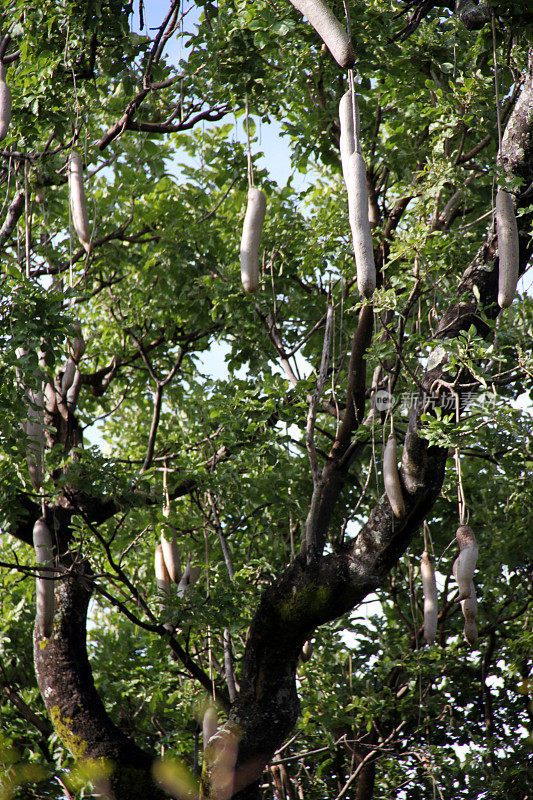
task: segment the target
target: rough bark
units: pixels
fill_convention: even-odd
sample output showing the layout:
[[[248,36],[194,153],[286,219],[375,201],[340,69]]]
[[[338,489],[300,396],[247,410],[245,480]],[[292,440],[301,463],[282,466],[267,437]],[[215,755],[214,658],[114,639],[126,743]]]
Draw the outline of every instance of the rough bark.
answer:
[[[104,794],[118,798],[161,800],[166,796],[154,783],[151,774],[154,758],[143,751],[116,726],[109,717],[96,690],[86,650],[86,629],[88,604],[92,593],[89,569],[85,562],[72,565],[71,572],[58,580],[56,587],[56,615],[53,634],[50,639],[43,638],[38,630],[34,630],[34,656],[37,679],[51,720],[57,734],[63,743],[77,759],[106,762],[112,769],[108,784],[101,787]]]

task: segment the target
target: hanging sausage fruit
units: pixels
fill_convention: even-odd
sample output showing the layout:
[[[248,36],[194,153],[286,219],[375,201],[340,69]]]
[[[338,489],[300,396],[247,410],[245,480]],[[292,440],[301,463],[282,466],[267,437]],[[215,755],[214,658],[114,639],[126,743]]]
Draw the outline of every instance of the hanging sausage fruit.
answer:
[[[434,566],[428,552],[424,550],[422,554],[420,567],[423,587],[424,603],[424,639],[428,644],[433,642],[435,638],[437,628],[438,610],[438,598]]]
[[[376,286],[376,275],[372,239],[368,213],[368,195],[366,179],[366,164],[360,151],[359,140],[359,110],[352,92],[348,91],[342,96],[339,106],[341,164],[348,197],[348,213],[356,265],[358,290],[361,296],[371,299]]]
[[[249,293],[255,292],[259,284],[259,253],[262,230],[266,209],[266,199],[264,193],[258,188],[250,187],[248,191],[248,203],[243,226],[240,250],[241,278],[244,290]]]
[[[399,475],[397,463],[397,448],[395,435],[391,432],[389,436],[384,450],[383,459],[383,471],[385,490],[394,515],[398,518],[402,518],[405,514],[405,505]]]
[[[478,554],[478,547],[475,535],[471,528],[466,525],[460,525],[456,532],[456,538],[459,546],[460,552],[453,565],[453,574],[457,583],[459,594],[459,601],[469,597],[471,589],[475,566]]]
[[[55,603],[54,596],[54,584],[53,575],[50,569],[54,562],[52,539],[50,531],[42,517],[35,522],[33,529],[33,541],[37,564],[48,568],[39,572],[36,581],[36,626],[42,636],[48,638],[52,635],[53,629],[54,607]]]
[[[12,99],[11,91],[5,80],[6,73],[6,69],[4,64],[0,62],[0,142],[4,139],[7,133],[11,119]]]
[[[83,179],[83,167],[80,155],[76,152],[72,152],[69,162],[69,185],[70,203],[73,225],[80,242],[88,253],[90,249],[90,241],[91,237]]]
[[[515,294],[519,270],[519,242],[517,225],[512,196],[506,189],[499,188],[496,197],[496,218],[498,242],[499,270],[498,295],[498,304],[502,309],[510,306]]]
[[[330,52],[341,68],[347,69],[355,65],[355,54],[348,35],[346,31],[327,4],[321,0],[291,0],[293,6],[304,15],[316,31]]]

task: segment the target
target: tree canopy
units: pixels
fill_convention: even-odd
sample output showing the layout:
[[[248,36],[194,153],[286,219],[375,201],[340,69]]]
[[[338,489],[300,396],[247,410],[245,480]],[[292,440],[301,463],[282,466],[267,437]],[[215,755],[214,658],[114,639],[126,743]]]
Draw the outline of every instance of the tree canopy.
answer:
[[[353,71],[340,66],[302,11],[314,4],[272,0],[171,0],[151,4],[138,0],[5,0],[0,13],[0,321],[0,709],[0,798],[106,797],[121,800],[206,797],[293,800],[480,798],[524,800],[533,789],[527,763],[532,741],[531,632],[533,493],[533,304],[529,292],[533,209],[533,18],[528,1],[329,0],[327,5],[348,33],[354,53]],[[257,292],[243,291],[240,261],[241,236],[250,186],[266,196]],[[348,202],[338,105],[345,94],[359,109],[359,144],[367,172],[357,200]],[[371,230],[377,289],[359,295],[350,221],[356,214]],[[500,300],[509,257],[497,199],[506,205],[511,247],[517,230],[518,293]],[[274,180],[277,147],[262,143],[273,130],[291,157],[291,175]],[[456,579],[475,549],[466,526],[475,534],[478,553],[470,595],[460,594]],[[430,610],[434,589],[423,590],[421,570],[436,575],[438,617]]]

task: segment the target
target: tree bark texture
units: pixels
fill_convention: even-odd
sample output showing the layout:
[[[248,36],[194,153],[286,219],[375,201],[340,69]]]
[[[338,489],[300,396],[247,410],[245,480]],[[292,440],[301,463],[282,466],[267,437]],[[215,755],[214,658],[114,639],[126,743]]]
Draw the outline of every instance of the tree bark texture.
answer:
[[[110,719],[96,690],[86,648],[87,609],[92,592],[88,565],[82,562],[69,574],[56,581],[56,611],[53,634],[50,639],[43,638],[38,630],[34,630],[34,656],[37,679],[49,715],[56,732],[63,743],[77,759],[104,762],[112,767],[106,794],[117,798],[161,799],[166,796],[153,782],[151,772],[154,759],[123,734]]]

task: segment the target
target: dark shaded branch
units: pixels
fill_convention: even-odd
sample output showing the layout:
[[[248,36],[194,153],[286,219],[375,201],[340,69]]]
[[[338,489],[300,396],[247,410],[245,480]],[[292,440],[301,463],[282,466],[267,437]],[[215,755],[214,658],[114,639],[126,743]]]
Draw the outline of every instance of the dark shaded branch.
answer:
[[[363,420],[365,407],[366,373],[366,364],[364,356],[371,343],[374,324],[373,304],[363,306],[361,310],[356,331],[353,337],[348,373],[345,413],[329,457],[339,462],[350,444],[353,433]]]
[[[25,195],[23,191],[18,190],[8,210],[6,217],[2,226],[0,229],[0,248],[4,245],[11,235],[25,207]]]

